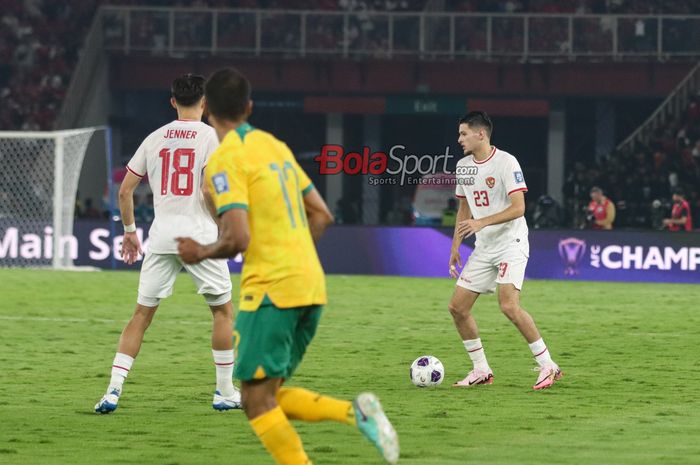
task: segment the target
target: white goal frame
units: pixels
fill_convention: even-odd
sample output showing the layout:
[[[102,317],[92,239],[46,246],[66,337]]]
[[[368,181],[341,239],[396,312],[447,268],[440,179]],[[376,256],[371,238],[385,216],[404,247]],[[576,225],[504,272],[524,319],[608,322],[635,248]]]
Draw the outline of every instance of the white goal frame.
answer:
[[[52,228],[53,226],[51,267],[55,269],[70,269],[75,268],[71,257],[61,249],[62,238],[68,234],[72,234],[75,217],[75,212],[74,208],[80,174],[89,143],[97,131],[104,131],[104,138],[107,166],[106,174],[110,198],[110,223],[114,207],[111,172],[112,168],[111,131],[110,126],[96,126],[84,128],[49,131],[0,131],[0,139],[35,140],[54,140],[53,161]],[[85,146],[81,153],[75,156],[79,159],[73,169],[78,170],[73,180],[66,186],[64,168],[66,162],[65,143],[68,137],[86,135]],[[66,201],[67,193],[71,197],[70,204]],[[47,265],[40,265],[27,264],[31,267]],[[21,264],[13,265],[9,266],[24,266]],[[65,205],[71,205],[67,209]]]

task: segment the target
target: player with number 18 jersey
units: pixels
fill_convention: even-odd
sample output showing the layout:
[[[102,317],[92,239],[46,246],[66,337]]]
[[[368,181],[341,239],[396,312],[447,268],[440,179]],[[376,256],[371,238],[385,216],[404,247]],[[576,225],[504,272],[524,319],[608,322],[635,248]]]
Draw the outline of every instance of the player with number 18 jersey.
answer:
[[[202,172],[210,156],[218,146],[218,140],[213,128],[200,121],[186,120],[175,120],[152,132],[141,144],[127,165],[127,170],[139,177],[147,176],[153,193],[154,219],[149,234],[149,252],[161,254],[177,254],[176,236],[186,235],[194,237],[206,243],[215,241],[217,237],[217,226],[207,209],[200,191]]]
[[[178,274],[184,267],[211,309],[214,320],[212,335],[212,353],[216,367],[217,381],[212,405],[215,410],[228,410],[240,408],[240,394],[232,384],[234,360],[231,332],[233,316],[230,276],[226,260],[206,260],[195,265],[185,264],[178,258],[176,236],[192,236],[205,243],[215,241],[218,236],[218,227],[207,205],[202,187],[202,174],[210,156],[218,148],[218,139],[213,128],[201,122],[204,105],[204,77],[187,74],[173,81],[171,105],[178,111],[178,119],[161,127],[146,137],[127,165],[128,172],[120,187],[119,201],[124,229],[122,256],[127,264],[133,264],[142,252],[135,225],[133,201],[133,191],[146,175],[153,194],[154,220],[149,232],[149,246],[141,268],[136,309],[132,318],[123,331],[112,367],[112,377],[106,393],[94,409],[99,413],[110,413],[116,410],[124,382],[140,349],[144,335],[162,299],[171,295]]]

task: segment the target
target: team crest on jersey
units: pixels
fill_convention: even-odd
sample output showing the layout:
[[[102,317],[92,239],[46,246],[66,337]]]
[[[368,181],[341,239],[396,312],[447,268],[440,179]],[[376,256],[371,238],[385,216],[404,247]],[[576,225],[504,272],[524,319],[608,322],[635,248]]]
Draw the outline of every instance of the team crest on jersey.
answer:
[[[524,177],[522,171],[515,171],[514,174],[515,182],[518,183],[523,183],[524,181]]]
[[[216,192],[216,193],[220,194],[225,192],[229,192],[229,186],[227,177],[225,172],[221,172],[214,175],[212,179]]]
[[[493,188],[496,182],[494,177],[493,177],[490,176],[485,179],[486,183],[489,188]]]

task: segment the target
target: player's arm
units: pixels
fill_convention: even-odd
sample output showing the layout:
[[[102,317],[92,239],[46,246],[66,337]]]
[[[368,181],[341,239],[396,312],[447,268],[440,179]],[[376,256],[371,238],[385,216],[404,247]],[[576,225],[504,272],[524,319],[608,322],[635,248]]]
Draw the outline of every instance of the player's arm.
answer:
[[[462,236],[467,237],[479,231],[487,226],[501,224],[515,219],[524,216],[525,212],[525,200],[523,191],[515,191],[508,196],[511,203],[509,207],[498,213],[476,220],[470,219],[457,223],[457,232]]]
[[[455,230],[453,236],[453,240],[451,249],[449,267],[450,265],[450,276],[454,278],[458,277],[458,272],[457,267],[462,267],[461,258],[459,253],[459,249],[463,236],[458,233],[458,224],[471,218],[471,211],[465,198],[458,198],[458,209],[456,217]]]
[[[175,238],[178,242],[178,253],[185,263],[191,264],[200,262],[205,259],[228,258],[233,257],[247,250],[250,240],[250,234],[247,209],[241,208],[233,208],[223,212],[219,219],[220,231],[218,240],[212,244],[204,245],[198,243],[190,238]]]
[[[334,223],[334,218],[324,200],[315,188],[312,187],[304,196],[303,199],[309,226],[310,233],[316,243],[323,234],[328,226]]]
[[[302,168],[298,164],[294,158],[292,162],[298,178],[298,185],[301,190],[303,198],[304,206],[308,220],[309,230],[315,243],[318,241],[324,233],[327,227],[334,223],[334,218],[327,205],[322,197],[315,188],[311,180]]]
[[[208,165],[205,175],[207,191],[211,196],[216,213],[219,219],[219,236],[216,242],[206,245],[202,245],[190,238],[177,237],[178,247],[178,253],[184,262],[190,264],[197,263],[209,258],[226,258],[233,257],[247,250],[250,240],[250,231],[248,217],[248,201],[247,173],[243,164],[234,162],[232,156],[223,156]]]
[[[122,247],[120,252],[124,260],[127,264],[133,264],[138,258],[138,254],[143,254],[139,240],[136,234],[135,225],[133,193],[142,179],[129,171],[128,171],[120,186],[118,197],[121,216],[125,229]]]
[[[601,220],[596,220],[596,224],[605,228],[611,228],[614,222],[616,214],[615,206],[614,206],[613,202],[608,202],[606,209],[606,215],[605,219]]]
[[[687,218],[686,216],[683,216],[679,218],[669,218],[664,220],[664,224],[667,225],[685,225]]]
[[[216,212],[216,208],[213,200],[206,183],[203,183],[201,190],[207,210],[220,228],[220,223],[219,218]]]

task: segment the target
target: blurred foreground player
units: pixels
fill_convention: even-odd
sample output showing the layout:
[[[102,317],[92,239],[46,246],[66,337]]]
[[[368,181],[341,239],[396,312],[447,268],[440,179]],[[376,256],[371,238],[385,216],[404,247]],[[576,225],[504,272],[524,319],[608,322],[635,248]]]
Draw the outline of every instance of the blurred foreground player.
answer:
[[[204,259],[229,257],[244,252],[239,309],[235,324],[237,343],[236,377],[242,381],[242,402],[251,427],[279,465],[310,465],[299,436],[288,420],[333,421],[356,426],[380,451],[388,462],[395,463],[399,455],[398,437],[374,394],[362,393],[352,402],[333,398],[299,388],[282,386],[294,373],[315,333],[326,298],[325,278],[314,243],[334,220],[325,203],[286,145],[269,133],[253,128],[247,121],[252,109],[250,82],[236,70],[224,69],[212,74],[206,86],[206,104],[211,122],[221,141],[221,146],[212,156],[205,173],[208,188],[220,218],[221,232],[217,242],[205,246],[189,238],[178,238],[180,255],[185,263],[197,263]]]
[[[472,311],[473,306],[480,294],[494,292],[498,283],[498,299],[501,310],[514,324],[525,338],[539,366],[539,374],[533,387],[536,391],[549,387],[563,375],[553,360],[532,318],[520,305],[519,298],[529,254],[528,229],[524,216],[525,210],[524,193],[527,189],[521,168],[515,157],[490,145],[493,124],[484,112],[473,111],[459,120],[459,142],[466,156],[458,161],[456,195],[459,200],[459,206],[449,265],[451,277],[459,278],[449,306],[456,328],[473,363],[473,370],[462,380],[455,383],[454,387],[469,387],[481,384],[492,384],[494,377],[487,360]],[[476,246],[460,275],[457,269],[461,264],[459,248],[463,238],[476,234]]]
[[[213,316],[212,347],[217,382],[212,407],[220,411],[240,408],[240,393],[232,384],[234,359],[231,332],[233,321],[230,274],[225,260],[208,260],[196,265],[183,264],[177,254],[176,236],[190,235],[204,242],[217,240],[218,229],[201,190],[201,176],[208,159],[218,145],[217,135],[211,127],[201,122],[203,110],[204,77],[187,74],[176,79],[172,85],[171,105],[177,110],[178,119],[156,130],[145,139],[127,166],[128,172],[121,185],[119,196],[120,209],[125,231],[121,253],[126,263],[133,264],[142,252],[134,221],[133,191],[147,173],[154,199],[155,217],[149,233],[149,248],[141,269],[136,310],[123,331],[112,367],[112,374],[106,395],[94,406],[97,413],[110,413],[116,409],[122,392],[122,386],[140,349],[145,332],[152,320],[162,298],[170,297],[177,275],[184,266],[210,307]]]
[[[673,205],[671,214],[671,218],[667,218],[663,220],[663,225],[667,227],[671,231],[692,231],[692,219],[690,206],[685,197],[683,190],[678,188],[673,191]]]

